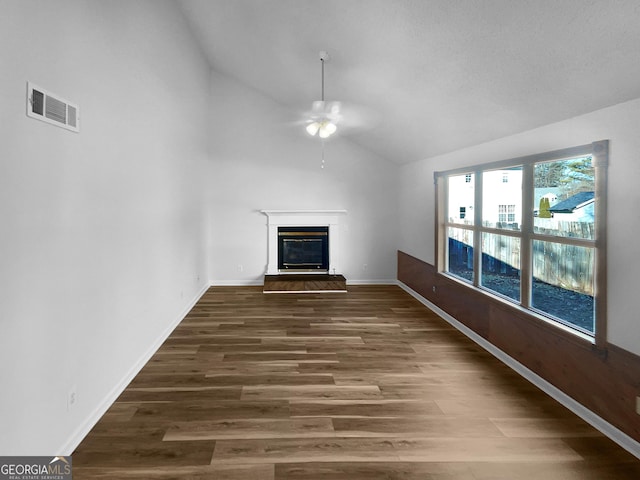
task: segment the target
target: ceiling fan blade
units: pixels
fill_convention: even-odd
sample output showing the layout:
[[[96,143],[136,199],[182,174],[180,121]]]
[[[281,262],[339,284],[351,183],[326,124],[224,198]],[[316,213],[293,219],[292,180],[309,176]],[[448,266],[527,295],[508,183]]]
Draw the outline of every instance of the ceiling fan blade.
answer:
[[[326,103],[325,111],[329,114],[335,115],[339,115],[340,114],[341,106],[341,102],[339,101],[332,101]]]
[[[381,122],[381,117],[374,109],[360,105],[347,102],[337,102],[340,103],[339,118],[339,126],[344,129],[351,130],[364,130],[373,128]]]

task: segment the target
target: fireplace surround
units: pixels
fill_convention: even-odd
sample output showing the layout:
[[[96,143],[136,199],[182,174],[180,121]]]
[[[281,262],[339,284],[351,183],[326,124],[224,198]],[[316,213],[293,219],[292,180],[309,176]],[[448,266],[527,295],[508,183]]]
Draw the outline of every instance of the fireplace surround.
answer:
[[[341,218],[347,214],[346,210],[260,210],[267,217],[268,241],[268,261],[266,275],[274,275],[291,273],[296,274],[327,272],[333,274],[341,274],[340,256],[341,252]],[[326,252],[327,258],[320,268],[315,267],[285,268],[279,262],[279,230],[283,233],[291,232],[292,227],[296,227],[293,231],[302,232],[311,230],[314,235],[307,235],[307,238],[317,237],[317,230],[326,231]],[[315,253],[308,253],[315,259]],[[309,249],[313,252],[313,248]]]

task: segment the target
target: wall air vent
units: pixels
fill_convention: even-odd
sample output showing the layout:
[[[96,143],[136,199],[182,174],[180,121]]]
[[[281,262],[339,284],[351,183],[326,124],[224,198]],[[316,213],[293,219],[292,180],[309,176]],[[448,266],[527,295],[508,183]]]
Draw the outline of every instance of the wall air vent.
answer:
[[[28,81],[27,102],[27,116],[79,133],[79,107],[46,90],[39,87]]]

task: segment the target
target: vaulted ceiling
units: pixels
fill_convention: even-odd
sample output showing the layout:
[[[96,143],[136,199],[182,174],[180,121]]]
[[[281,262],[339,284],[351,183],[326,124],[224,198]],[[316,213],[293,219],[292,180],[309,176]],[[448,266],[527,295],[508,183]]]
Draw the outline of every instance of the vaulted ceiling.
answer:
[[[640,1],[631,0],[179,0],[213,68],[265,94],[291,111],[292,124],[320,95],[320,51],[327,51],[325,94],[327,100],[340,100],[349,105],[366,107],[363,126],[338,132],[389,160],[401,164],[475,145],[640,97]]]

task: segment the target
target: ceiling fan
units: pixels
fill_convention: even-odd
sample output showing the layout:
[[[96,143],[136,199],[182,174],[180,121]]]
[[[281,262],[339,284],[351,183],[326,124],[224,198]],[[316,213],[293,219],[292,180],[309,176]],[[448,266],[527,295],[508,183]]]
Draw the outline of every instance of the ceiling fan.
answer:
[[[324,76],[325,64],[329,59],[329,54],[325,51],[319,51],[319,57],[321,64],[321,94],[320,99],[312,102],[311,110],[304,113],[301,119],[309,135],[323,139],[330,137],[340,129],[341,133],[366,130],[377,126],[380,122],[380,116],[371,108],[349,102],[333,101],[325,101],[325,80]]]
[[[306,112],[301,119],[306,131],[310,136],[320,138],[322,145],[322,168],[324,168],[324,152],[325,144],[324,140],[329,138],[340,129],[342,134],[355,132],[375,127],[380,122],[380,117],[372,109],[350,103],[346,103],[339,101],[325,101],[325,86],[324,71],[325,63],[330,59],[327,51],[320,51],[319,56],[321,64],[321,94],[320,99],[312,102],[311,110]]]
[[[312,136],[317,136],[322,139],[326,139],[337,131],[337,126],[343,118],[341,114],[341,102],[337,101],[326,102],[324,96],[324,66],[329,57],[327,51],[321,51],[319,54],[321,65],[321,99],[313,102],[311,110],[307,115],[306,128],[307,133]]]

